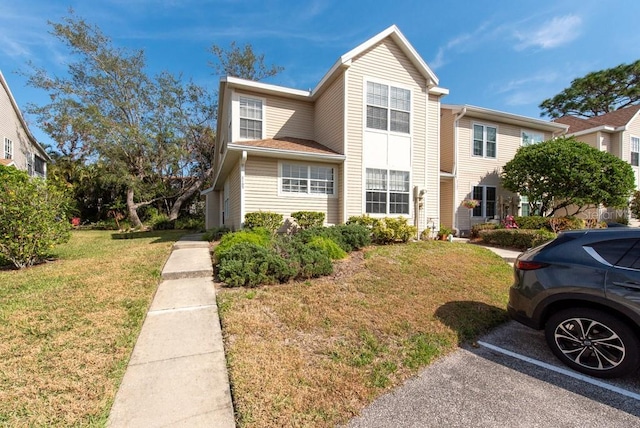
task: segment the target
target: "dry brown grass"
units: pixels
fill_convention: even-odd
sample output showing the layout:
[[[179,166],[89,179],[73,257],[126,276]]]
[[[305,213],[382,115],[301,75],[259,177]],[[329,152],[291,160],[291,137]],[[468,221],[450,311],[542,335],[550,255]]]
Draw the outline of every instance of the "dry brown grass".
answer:
[[[152,233],[138,239],[112,240],[110,232],[78,231],[73,234],[71,242],[57,250],[59,260],[21,271],[0,271],[0,405],[0,426],[103,426],[158,282],[161,269],[179,232]]]
[[[508,288],[512,278],[511,268],[498,257],[484,249],[470,245],[441,242],[422,242],[405,245],[373,248],[363,253],[354,253],[349,260],[341,263],[333,277],[256,289],[224,289],[219,291],[219,303],[238,425],[242,427],[329,426],[346,422],[377,396],[400,384],[434,359],[455,349],[460,341],[471,340],[506,319],[505,309]]]

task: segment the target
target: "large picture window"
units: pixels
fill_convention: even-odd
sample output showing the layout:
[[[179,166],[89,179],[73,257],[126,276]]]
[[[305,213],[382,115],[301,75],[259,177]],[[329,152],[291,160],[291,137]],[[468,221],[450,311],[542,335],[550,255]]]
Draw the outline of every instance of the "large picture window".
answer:
[[[472,214],[475,217],[479,217],[494,218],[496,214],[496,187],[490,186],[474,186],[473,191],[473,199],[477,200],[481,203],[475,207]]]
[[[333,167],[317,166],[313,166],[283,163],[281,167],[281,189],[283,193],[307,194],[318,195],[333,195],[335,186],[334,171]]]
[[[367,128],[383,130],[410,134],[411,93],[410,90],[373,82],[367,82],[366,124]]]
[[[473,126],[473,156],[480,156],[490,158],[496,158],[497,146],[497,127],[475,124]]]
[[[535,132],[527,131],[522,130],[524,131],[521,132],[522,138],[522,146],[527,146],[532,144],[536,144],[544,141],[544,134]]]
[[[262,139],[263,117],[263,104],[261,100],[244,97],[239,97],[240,111],[240,138],[245,139]]]
[[[406,171],[366,168],[366,181],[365,212],[372,214],[409,214],[410,204],[410,173]]]
[[[640,138],[636,137],[631,137],[631,165],[634,166],[639,166],[640,164]]]

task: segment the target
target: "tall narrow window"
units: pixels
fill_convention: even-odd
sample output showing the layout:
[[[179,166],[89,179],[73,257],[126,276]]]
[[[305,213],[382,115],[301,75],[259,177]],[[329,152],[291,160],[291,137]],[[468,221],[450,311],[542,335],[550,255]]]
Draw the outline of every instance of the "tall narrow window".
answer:
[[[475,217],[484,217],[493,218],[496,214],[496,187],[490,186],[474,186],[472,194],[473,194],[473,199],[480,201],[480,204],[473,209],[472,215]]]
[[[247,139],[262,139],[263,117],[263,104],[261,100],[243,97],[239,97],[240,111],[240,138]]]
[[[373,82],[367,82],[366,128],[383,130],[402,133],[410,133],[411,99],[411,91],[406,89]]]
[[[387,198],[387,170],[381,169],[366,169],[366,213],[379,213],[386,214]]]
[[[640,138],[636,137],[631,137],[631,165],[634,166],[639,166],[640,164]]]
[[[474,124],[473,127],[473,156],[480,156],[490,158],[496,158],[497,152],[497,129],[496,127]]]
[[[4,158],[7,159],[12,159],[13,157],[13,143],[10,139],[5,137],[4,142]]]

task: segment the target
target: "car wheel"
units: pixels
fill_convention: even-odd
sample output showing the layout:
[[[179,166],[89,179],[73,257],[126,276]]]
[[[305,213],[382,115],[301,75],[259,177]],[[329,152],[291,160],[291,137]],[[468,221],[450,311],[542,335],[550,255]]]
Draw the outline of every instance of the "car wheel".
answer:
[[[606,378],[620,377],[633,372],[640,366],[640,340],[631,328],[619,319],[605,312],[588,308],[573,308],[560,311],[552,315],[547,322],[545,328],[546,341],[554,354],[565,364],[578,371],[595,377]]]

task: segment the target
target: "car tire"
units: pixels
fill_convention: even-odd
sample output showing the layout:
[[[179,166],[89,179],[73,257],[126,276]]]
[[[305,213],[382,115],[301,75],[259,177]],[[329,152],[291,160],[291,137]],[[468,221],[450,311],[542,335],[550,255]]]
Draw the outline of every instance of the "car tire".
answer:
[[[545,326],[545,335],[548,345],[557,358],[568,366],[578,371],[594,377],[605,378],[621,377],[635,372],[640,367],[640,338],[630,327],[618,318],[608,313],[599,310],[588,308],[572,308],[562,310],[552,315],[548,320]]]

